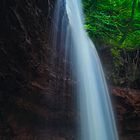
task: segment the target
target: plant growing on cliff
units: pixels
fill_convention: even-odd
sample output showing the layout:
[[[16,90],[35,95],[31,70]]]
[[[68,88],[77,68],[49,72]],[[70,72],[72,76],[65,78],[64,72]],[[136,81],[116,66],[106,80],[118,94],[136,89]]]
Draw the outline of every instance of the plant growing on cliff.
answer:
[[[137,78],[135,72],[136,74],[138,70],[138,65],[140,54],[139,56],[140,42],[140,0],[93,0],[95,1],[89,0],[83,0],[83,4],[85,15],[85,28],[91,37],[97,45],[98,50],[100,50],[104,44],[110,47],[110,51],[112,55],[114,62],[114,73],[120,73],[122,67],[124,68],[126,73],[125,77],[128,81],[132,81],[132,79],[136,79]],[[135,68],[128,71],[129,67]],[[134,64],[137,65],[137,66],[134,66]],[[130,54],[134,54],[133,56]],[[115,71],[117,70],[118,72]]]
[[[101,41],[105,43],[111,44],[112,46],[116,46],[120,48],[133,49],[137,48],[140,46],[140,42],[139,38],[140,34],[140,1],[138,0],[99,0],[101,1],[95,0],[94,2],[91,0],[83,0],[84,10],[86,17],[85,23],[85,27],[91,37],[92,38],[96,40]]]

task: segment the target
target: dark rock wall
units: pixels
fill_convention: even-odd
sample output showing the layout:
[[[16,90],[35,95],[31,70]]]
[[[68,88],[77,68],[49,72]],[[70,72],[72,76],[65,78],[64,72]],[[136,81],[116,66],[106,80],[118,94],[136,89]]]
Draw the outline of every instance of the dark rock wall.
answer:
[[[64,75],[65,70],[67,74],[67,68],[65,68],[66,62],[63,57],[64,52],[59,49],[55,52],[54,51],[52,45],[51,47],[50,35],[52,31],[53,17],[54,10],[55,0],[1,0],[0,3],[0,140],[10,139],[15,140],[43,140],[72,139],[73,117],[71,91],[72,84],[69,78]],[[61,12],[61,17],[66,13]],[[52,57],[56,60],[51,61]],[[58,30],[58,35],[60,33]]]
[[[115,88],[117,87],[111,89],[112,94],[111,95],[114,102],[113,103],[114,106],[116,111],[116,116],[118,127],[119,134],[120,138],[120,140],[140,140],[140,91],[136,90],[125,89],[121,88]]]

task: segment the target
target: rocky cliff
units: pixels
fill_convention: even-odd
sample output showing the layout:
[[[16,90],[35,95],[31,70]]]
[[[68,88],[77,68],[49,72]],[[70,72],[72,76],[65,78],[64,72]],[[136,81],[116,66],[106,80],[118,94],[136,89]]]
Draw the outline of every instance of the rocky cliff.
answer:
[[[114,87],[116,88],[111,88],[111,95],[113,100],[113,104],[115,108],[116,112],[116,118],[118,125],[119,135],[121,140],[140,140],[140,91],[138,90],[132,90],[128,89],[118,88]]]
[[[73,114],[72,107],[72,99],[70,95],[70,91],[71,83],[68,77],[64,77],[64,63],[66,63],[62,57],[58,57],[61,55],[63,56],[63,52],[59,49],[55,53],[50,43],[50,35],[52,31],[53,17],[54,10],[55,0],[12,0],[1,0],[0,3],[0,72],[0,139],[3,140],[7,139],[22,140],[33,140],[35,139],[40,140],[63,139],[63,137],[68,137],[72,131]],[[61,18],[64,14],[62,10]],[[52,62],[52,56],[54,59]],[[65,69],[66,73],[67,71],[66,67]]]

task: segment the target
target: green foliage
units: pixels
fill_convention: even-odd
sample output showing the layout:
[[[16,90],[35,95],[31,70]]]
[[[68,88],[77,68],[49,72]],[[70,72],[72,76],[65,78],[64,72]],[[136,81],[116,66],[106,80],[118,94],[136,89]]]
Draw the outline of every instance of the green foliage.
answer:
[[[85,27],[87,30],[92,39],[106,43],[116,47],[130,49],[135,49],[139,47],[140,47],[140,1],[138,0],[88,0],[83,0],[84,9],[85,15],[86,13]]]
[[[127,86],[129,86],[131,82],[136,80],[140,74],[140,68],[139,64],[140,60],[140,10],[140,0],[83,0],[83,4],[85,16],[85,28],[89,34],[92,40],[96,43],[99,50],[105,45],[109,47],[113,58],[113,68],[112,73],[110,73],[111,77],[114,77],[110,80],[116,81],[114,82],[118,84],[117,78],[118,79],[119,79],[119,75],[123,80],[120,81],[127,81]],[[119,82],[122,83],[124,82]]]

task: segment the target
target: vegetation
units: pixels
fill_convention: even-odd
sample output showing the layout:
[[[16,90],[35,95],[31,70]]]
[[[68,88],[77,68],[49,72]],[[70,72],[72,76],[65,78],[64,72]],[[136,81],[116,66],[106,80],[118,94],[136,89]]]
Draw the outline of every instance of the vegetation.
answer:
[[[109,76],[114,83],[117,84],[124,83],[129,87],[131,83],[132,83],[137,80],[140,76],[139,69],[139,59],[140,55],[139,51],[140,47],[140,0],[83,0],[84,9],[85,15],[85,27],[90,36],[94,41],[96,43],[97,49],[101,50],[103,46],[107,46],[109,49],[113,58],[113,70],[110,74]],[[119,78],[117,77],[121,77],[121,81]],[[124,73],[122,77],[122,72]],[[123,77],[123,82],[122,83],[122,79]],[[115,80],[119,79],[119,81]],[[127,83],[125,82],[124,81],[127,81]]]

